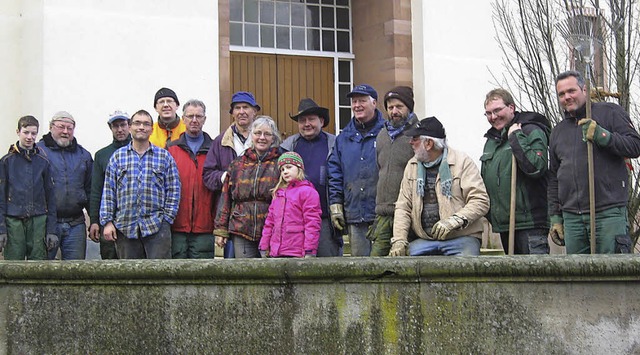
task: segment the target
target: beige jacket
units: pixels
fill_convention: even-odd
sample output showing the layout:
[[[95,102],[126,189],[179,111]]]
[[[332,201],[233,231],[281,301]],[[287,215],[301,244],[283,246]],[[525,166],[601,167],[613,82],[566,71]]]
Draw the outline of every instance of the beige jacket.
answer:
[[[439,208],[440,220],[445,219],[454,214],[466,218],[469,223],[466,228],[452,231],[445,239],[453,239],[460,236],[473,236],[481,239],[483,227],[480,219],[489,211],[489,198],[479,170],[470,157],[463,153],[449,148],[447,158],[452,177],[452,195],[450,199],[442,195],[439,174],[436,179],[436,192]],[[433,240],[422,227],[421,220],[423,205],[422,197],[418,195],[416,190],[417,168],[418,161],[413,156],[405,168],[400,190],[395,209],[392,244],[396,241],[407,241],[408,233],[411,227],[419,238]]]

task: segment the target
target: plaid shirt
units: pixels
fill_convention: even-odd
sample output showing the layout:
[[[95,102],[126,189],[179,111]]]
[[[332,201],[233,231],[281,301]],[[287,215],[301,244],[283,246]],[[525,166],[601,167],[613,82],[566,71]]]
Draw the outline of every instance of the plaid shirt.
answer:
[[[109,222],[113,222],[116,228],[128,238],[136,239],[140,236],[144,237],[157,233],[164,219],[171,225],[177,213],[179,204],[181,187],[177,168],[174,159],[166,150],[150,145],[149,149],[141,156],[135,151],[131,143],[119,149],[111,156],[105,174],[105,179],[100,209],[100,222],[103,226]]]

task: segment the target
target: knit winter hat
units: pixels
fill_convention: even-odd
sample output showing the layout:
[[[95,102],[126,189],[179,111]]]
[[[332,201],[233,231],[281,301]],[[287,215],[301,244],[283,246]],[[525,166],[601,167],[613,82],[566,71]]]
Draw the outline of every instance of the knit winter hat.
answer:
[[[75,121],[72,115],[69,113],[65,111],[59,111],[54,114],[50,121],[50,123],[57,122],[55,121],[60,121],[70,123],[74,125],[75,127]]]
[[[393,88],[388,92],[384,95],[384,101],[385,111],[387,108],[387,101],[393,98],[397,99],[403,102],[408,108],[411,113],[414,109],[414,94],[412,88],[407,86],[398,86]]]
[[[154,104],[153,106],[155,107],[159,99],[166,97],[172,98],[175,101],[177,106],[180,106],[178,98],[176,94],[173,90],[169,88],[163,87],[156,92],[154,99]]]
[[[303,161],[301,157],[298,153],[294,152],[285,152],[279,157],[278,162],[278,168],[280,169],[283,165],[288,164],[290,164],[296,166],[300,169],[304,171],[304,165]]]

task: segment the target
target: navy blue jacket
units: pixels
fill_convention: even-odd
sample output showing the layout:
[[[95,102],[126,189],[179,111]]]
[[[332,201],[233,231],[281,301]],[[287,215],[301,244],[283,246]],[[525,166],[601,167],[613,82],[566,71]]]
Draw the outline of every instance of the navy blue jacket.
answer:
[[[7,234],[6,216],[21,218],[28,218],[47,214],[46,234],[56,234],[56,207],[54,193],[54,185],[50,173],[50,164],[37,147],[29,151],[19,148],[17,144],[10,147],[9,153],[0,159],[0,234]]]
[[[376,157],[376,137],[384,126],[384,119],[380,111],[376,109],[374,118],[375,124],[366,134],[362,135],[356,128],[354,117],[337,137],[335,144],[328,161],[329,183],[329,204],[342,204],[344,209],[346,222],[350,224],[366,222],[371,222],[375,219],[376,191],[378,176],[378,169]]]
[[[91,186],[92,168],[93,160],[89,152],[77,143],[74,137],[72,144],[67,147],[62,148],[57,145],[51,136],[51,133],[47,133],[37,144],[44,156],[49,160],[52,170],[52,175],[55,187],[57,218],[58,223],[65,222],[76,225],[84,222],[84,214],[83,209],[88,209]]]

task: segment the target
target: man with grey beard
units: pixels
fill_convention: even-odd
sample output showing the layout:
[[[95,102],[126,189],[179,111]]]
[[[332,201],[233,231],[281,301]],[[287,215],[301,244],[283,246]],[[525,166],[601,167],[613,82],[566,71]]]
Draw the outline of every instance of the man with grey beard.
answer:
[[[444,129],[438,118],[430,117],[420,121],[417,125],[405,131],[405,135],[411,137],[410,143],[416,155],[407,163],[395,208],[390,256],[449,255],[479,255],[483,228],[481,218],[489,211],[489,198],[479,170],[472,159],[464,153],[448,148]],[[409,234],[410,229],[416,236]]]
[[[87,228],[85,222],[84,210],[88,209],[91,183],[93,160],[90,153],[80,145],[74,137],[76,123],[74,118],[69,112],[61,111],[53,115],[49,126],[50,132],[44,135],[37,145],[50,162],[57,208],[57,216],[56,233],[59,238],[59,244],[62,260],[85,259],[86,251]],[[58,248],[49,250],[48,258],[51,260],[55,259]]]

